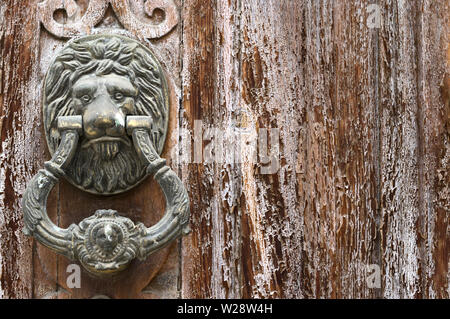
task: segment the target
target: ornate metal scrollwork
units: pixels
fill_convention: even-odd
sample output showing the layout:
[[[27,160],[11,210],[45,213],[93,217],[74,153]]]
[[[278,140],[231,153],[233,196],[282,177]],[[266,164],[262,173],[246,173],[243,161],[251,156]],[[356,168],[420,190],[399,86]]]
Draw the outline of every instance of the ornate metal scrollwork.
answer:
[[[25,227],[25,234],[34,236],[39,242],[53,250],[73,260],[79,260],[86,269],[94,273],[113,273],[122,270],[135,258],[144,259],[153,252],[165,246],[181,236],[189,233],[189,201],[187,192],[178,176],[166,165],[165,160],[160,158],[154,147],[149,134],[151,118],[143,116],[127,116],[126,130],[132,135],[134,146],[146,165],[146,173],[153,174],[162,189],[166,199],[166,212],[163,218],[155,225],[149,228],[140,223],[136,224],[128,218],[119,215],[115,210],[99,210],[92,216],[83,220],[77,225],[72,225],[65,230],[57,226],[49,219],[46,210],[47,197],[59,178],[65,174],[65,170],[72,159],[76,150],[82,123],[82,116],[59,117],[58,127],[61,132],[62,138],[60,143],[51,160],[45,163],[45,168],[39,171],[29,184],[23,198],[23,204]]]
[[[115,273],[125,268],[134,258],[143,259],[153,252],[165,246],[177,238],[189,232],[189,201],[187,192],[181,181],[160,156],[166,138],[169,112],[168,90],[163,70],[150,50],[138,42],[123,36],[103,34],[74,39],[56,56],[44,80],[43,109],[43,119],[47,142],[52,157],[29,183],[23,197],[23,206],[25,226],[24,233],[35,237],[40,243],[73,260],[78,260],[89,271],[96,273]],[[92,216],[66,229],[56,226],[49,218],[46,211],[47,198],[51,190],[61,177],[87,192],[103,195],[111,195],[123,192],[135,186],[150,174],[159,184],[166,199],[166,214],[156,225],[148,228],[141,223],[136,223],[112,210],[99,210]]]

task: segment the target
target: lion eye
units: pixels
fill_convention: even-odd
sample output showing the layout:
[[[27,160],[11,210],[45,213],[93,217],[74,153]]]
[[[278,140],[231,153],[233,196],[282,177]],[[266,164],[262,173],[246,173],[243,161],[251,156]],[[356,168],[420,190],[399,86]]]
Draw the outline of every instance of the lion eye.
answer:
[[[83,95],[81,98],[81,100],[85,103],[89,103],[91,99],[92,98],[88,95]]]
[[[114,95],[114,99],[118,101],[122,100],[124,97],[124,95],[122,93],[118,92],[117,91]]]

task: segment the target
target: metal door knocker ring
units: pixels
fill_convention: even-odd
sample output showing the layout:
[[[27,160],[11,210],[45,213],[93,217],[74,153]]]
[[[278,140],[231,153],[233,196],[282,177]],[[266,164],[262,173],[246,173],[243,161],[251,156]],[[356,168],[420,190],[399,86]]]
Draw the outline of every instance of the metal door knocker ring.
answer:
[[[78,260],[90,272],[103,274],[121,271],[135,258],[142,260],[155,251],[164,247],[174,240],[189,233],[189,200],[186,189],[178,177],[160,156],[167,132],[168,114],[168,94],[164,74],[159,63],[150,51],[137,41],[118,35],[96,35],[84,37],[71,41],[54,60],[47,74],[44,84],[43,117],[47,141],[52,157],[27,185],[22,204],[24,214],[25,234],[32,236],[45,246],[73,260]],[[118,194],[135,186],[149,175],[153,175],[163,191],[166,201],[166,213],[158,223],[148,228],[141,223],[136,223],[112,210],[97,210],[94,215],[83,220],[77,225],[73,224],[66,229],[60,228],[49,219],[46,209],[47,197],[61,176],[84,191],[104,195]]]

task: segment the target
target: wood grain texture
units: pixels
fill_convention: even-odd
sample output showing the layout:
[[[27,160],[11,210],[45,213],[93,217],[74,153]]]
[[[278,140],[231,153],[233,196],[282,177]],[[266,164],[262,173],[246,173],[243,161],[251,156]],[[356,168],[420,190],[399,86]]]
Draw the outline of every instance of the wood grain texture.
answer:
[[[38,2],[34,0],[27,1],[9,1],[0,3],[0,67],[1,71],[0,112],[1,131],[0,162],[0,298],[28,298],[32,296],[33,286],[32,242],[22,234],[23,224],[20,199],[26,187],[26,183],[39,168],[40,160],[44,160],[44,147],[41,143],[40,129],[41,123],[39,110],[36,106],[36,98],[39,85],[35,80],[37,71],[37,54],[39,45],[38,40],[34,35],[39,31],[34,8]]]
[[[273,175],[262,175],[258,164],[245,163],[232,165],[222,163],[185,165],[183,172],[184,181],[190,188],[193,234],[183,241],[182,297],[366,298],[428,298],[449,296],[448,151],[448,60],[449,4],[429,1],[376,1],[381,13],[381,24],[373,28],[373,12],[368,1],[218,1],[185,0],[183,10],[183,90],[185,114],[182,125],[193,132],[195,119],[224,130],[237,127],[255,132],[260,128],[280,128],[280,169]],[[381,288],[369,288],[367,281],[370,275],[369,264],[381,267]],[[224,145],[234,140],[226,135]]]
[[[449,254],[449,204],[448,127],[449,123],[448,102],[448,82],[449,66],[446,54],[449,41],[449,4],[445,2],[424,1],[406,2],[387,1],[382,3],[385,12],[384,23],[380,33],[380,102],[381,168],[381,202],[383,249],[383,296],[400,298],[429,297],[449,298],[448,276]]]

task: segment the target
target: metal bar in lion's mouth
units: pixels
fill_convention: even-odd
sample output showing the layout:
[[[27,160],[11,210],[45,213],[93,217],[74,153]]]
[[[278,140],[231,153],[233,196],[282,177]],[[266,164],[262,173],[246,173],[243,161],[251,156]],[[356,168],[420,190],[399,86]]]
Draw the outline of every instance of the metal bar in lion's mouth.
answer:
[[[82,115],[75,115],[73,116],[59,116],[57,119],[57,127],[59,131],[70,130],[74,130],[81,136],[83,133]]]
[[[152,117],[148,116],[127,116],[126,121],[126,127],[127,133],[128,135],[132,135],[132,131],[135,129],[140,128],[150,130],[152,126]]]

